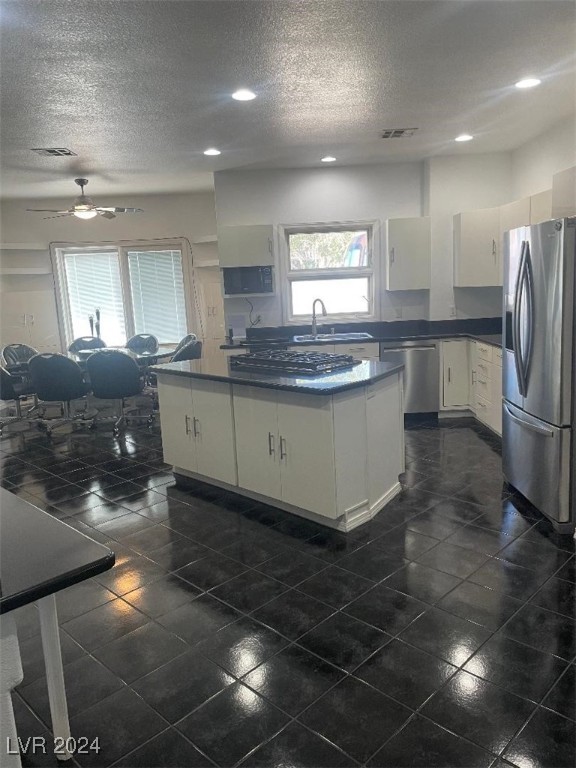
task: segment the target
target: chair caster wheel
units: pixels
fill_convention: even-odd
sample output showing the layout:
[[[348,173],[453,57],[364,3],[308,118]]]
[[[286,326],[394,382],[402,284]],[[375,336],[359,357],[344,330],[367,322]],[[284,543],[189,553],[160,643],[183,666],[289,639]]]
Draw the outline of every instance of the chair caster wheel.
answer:
[[[118,428],[114,428],[113,431],[113,435],[114,437],[118,437],[119,435],[119,430]]]
[[[148,418],[147,423],[150,427],[151,426],[154,424],[154,417],[152,416]]]

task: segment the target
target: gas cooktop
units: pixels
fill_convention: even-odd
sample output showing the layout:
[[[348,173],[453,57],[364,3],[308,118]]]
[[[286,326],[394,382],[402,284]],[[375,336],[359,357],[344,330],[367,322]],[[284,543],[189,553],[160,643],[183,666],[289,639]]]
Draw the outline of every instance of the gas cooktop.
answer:
[[[280,373],[287,375],[315,375],[348,369],[362,362],[349,355],[306,351],[288,351],[267,349],[247,354],[230,357],[230,367],[235,370]]]

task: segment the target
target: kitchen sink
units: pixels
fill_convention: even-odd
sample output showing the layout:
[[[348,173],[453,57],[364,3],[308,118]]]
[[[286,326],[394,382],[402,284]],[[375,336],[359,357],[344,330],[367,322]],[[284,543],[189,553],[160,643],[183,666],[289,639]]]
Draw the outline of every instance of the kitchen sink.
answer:
[[[372,339],[373,337],[367,333],[338,333],[322,334],[323,333],[314,335],[312,334],[299,335],[293,337],[295,342],[310,341],[336,341],[347,340],[351,341]]]

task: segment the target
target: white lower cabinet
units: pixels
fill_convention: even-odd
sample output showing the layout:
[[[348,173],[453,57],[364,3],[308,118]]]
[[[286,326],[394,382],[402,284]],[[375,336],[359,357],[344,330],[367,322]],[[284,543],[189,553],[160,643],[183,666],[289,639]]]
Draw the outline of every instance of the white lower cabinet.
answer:
[[[471,381],[471,389],[470,406],[477,418],[498,434],[502,434],[502,415],[501,411],[502,391],[502,354],[500,348],[478,341],[470,341]]]
[[[235,451],[233,442],[230,438],[234,427],[232,407],[231,385],[219,382],[172,376],[158,379],[158,387],[161,427],[164,438],[163,443],[165,461],[177,467],[231,484],[236,484],[237,480]]]
[[[276,391],[241,385],[233,385],[235,436],[239,488],[274,499],[288,506],[330,519],[342,518],[344,522],[338,525],[346,530],[369,518],[395,494],[399,487],[398,476],[404,469],[402,391],[402,374],[395,374],[375,384],[328,396]]]
[[[234,413],[237,459],[239,485],[250,491],[275,498],[280,498],[281,490],[280,471],[280,455],[278,430],[277,393],[272,390],[243,386],[234,388]]]
[[[441,347],[442,405],[444,409],[451,409],[468,408],[470,399],[469,352],[468,340],[443,341]]]
[[[158,390],[161,430],[163,437],[163,452],[165,462],[194,472],[196,468],[196,447],[191,438],[191,415],[193,411],[192,400],[192,392],[189,379],[174,376],[167,379],[158,380]],[[166,434],[170,436],[169,440],[165,439]]]
[[[234,405],[239,486],[246,489],[325,516],[335,517],[335,495],[334,439],[331,398],[323,396],[277,392],[242,385],[234,387]]]
[[[356,359],[365,360],[379,360],[379,343],[375,342],[361,343],[342,345],[338,344],[334,345],[334,351],[338,354],[345,354],[350,355]]]

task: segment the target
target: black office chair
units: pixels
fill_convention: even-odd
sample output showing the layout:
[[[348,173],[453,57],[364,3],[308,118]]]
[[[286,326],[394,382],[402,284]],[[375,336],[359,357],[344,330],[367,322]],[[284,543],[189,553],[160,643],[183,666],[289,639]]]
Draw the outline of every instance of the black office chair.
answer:
[[[192,341],[197,340],[197,336],[192,333],[188,334],[182,338],[174,350],[174,354],[178,353],[182,348]]]
[[[21,421],[33,421],[27,414],[23,416],[22,409],[22,400],[26,398],[27,394],[22,378],[15,374],[10,374],[5,368],[0,366],[0,400],[6,403],[14,402],[15,415],[9,414],[4,414],[0,415],[0,436],[2,435],[3,429],[6,425]]]
[[[126,348],[135,353],[144,353],[153,354],[158,351],[159,344],[158,339],[154,336],[150,334],[137,334],[129,339],[126,343]]]
[[[115,400],[117,405],[115,417],[114,434],[118,434],[121,427],[127,422],[127,418],[140,419],[146,419],[150,424],[153,418],[152,414],[144,415],[132,415],[132,412],[140,410],[136,407],[126,407],[126,398],[141,394],[144,388],[144,382],[138,365],[129,355],[117,350],[102,350],[96,352],[89,357],[86,363],[88,375],[91,383],[92,393],[94,397],[105,400]]]
[[[29,368],[32,384],[39,399],[45,403],[61,403],[60,417],[48,419],[43,417],[37,420],[38,425],[45,428],[49,436],[55,428],[71,422],[82,421],[85,425],[92,426],[93,418],[87,418],[87,403],[86,396],[88,392],[88,388],[84,380],[82,370],[76,362],[62,354],[50,353],[36,354],[29,362]],[[84,400],[85,407],[83,412],[73,414],[70,405],[73,400]]]
[[[171,362],[176,362],[201,358],[202,348],[202,341],[195,339],[185,345],[173,355]]]
[[[76,354],[81,350],[93,350],[106,348],[106,343],[100,338],[92,336],[87,336],[83,337],[79,337],[73,340],[73,342],[69,345],[68,350],[69,353]]]
[[[2,351],[2,356],[6,369],[10,372],[17,370],[27,370],[29,360],[34,356],[38,354],[38,351],[30,346],[20,343],[13,343],[5,346]]]

